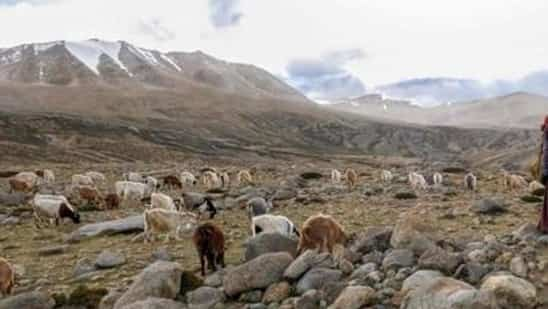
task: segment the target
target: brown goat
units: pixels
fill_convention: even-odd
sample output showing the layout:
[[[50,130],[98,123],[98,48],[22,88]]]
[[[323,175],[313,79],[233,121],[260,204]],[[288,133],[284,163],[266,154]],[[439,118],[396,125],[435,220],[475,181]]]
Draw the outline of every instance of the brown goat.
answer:
[[[96,204],[100,203],[101,199],[101,195],[97,189],[92,187],[86,186],[81,186],[79,187],[78,188],[78,193],[81,200],[85,201],[89,204],[91,202],[98,203]]]
[[[224,235],[221,229],[210,223],[206,223],[199,226],[195,231],[193,237],[193,242],[199,255],[201,266],[201,273],[204,277],[206,273],[205,266],[205,258],[207,258],[208,267],[213,271],[217,270],[216,264],[220,264],[223,269],[225,267],[224,256]]]
[[[9,178],[10,192],[10,193],[15,192],[30,192],[32,191],[32,187],[30,187],[28,183],[12,178],[10,180]]]
[[[108,193],[104,199],[104,208],[108,210],[115,209],[119,208],[120,203],[120,199],[118,195],[115,193]]]
[[[0,293],[4,296],[10,295],[15,284],[15,272],[11,265],[10,265],[6,259],[0,257]]]
[[[169,175],[163,178],[163,185],[172,188],[176,187],[174,188],[182,189],[182,185],[181,181],[175,176],[173,175]]]
[[[331,216],[319,214],[309,218],[304,222],[299,241],[297,254],[299,255],[308,249],[317,249],[321,252],[328,252],[332,254],[334,253],[334,246],[339,245],[344,246],[347,241],[346,235],[341,225],[334,220]]]
[[[358,176],[355,170],[350,168],[349,168],[345,170],[344,178],[348,186],[349,190],[352,190],[355,186],[356,185],[358,180]]]

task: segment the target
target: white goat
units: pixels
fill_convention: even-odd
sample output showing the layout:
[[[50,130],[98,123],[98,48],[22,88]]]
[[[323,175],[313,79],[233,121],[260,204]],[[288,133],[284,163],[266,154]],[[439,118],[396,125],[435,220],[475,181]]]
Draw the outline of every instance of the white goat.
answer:
[[[257,216],[252,218],[252,224],[251,228],[253,237],[260,233],[278,233],[287,236],[295,235],[298,236],[299,234],[293,223],[286,217],[277,215],[264,214],[264,215]]]
[[[195,214],[188,212],[183,212],[171,211],[159,208],[149,209],[144,211],[144,239],[145,243],[154,240],[154,236],[157,234],[163,233],[167,234],[165,239],[166,243],[170,238],[170,234],[174,234],[175,240],[180,240],[183,233],[186,235],[191,236],[198,223],[198,219]]]

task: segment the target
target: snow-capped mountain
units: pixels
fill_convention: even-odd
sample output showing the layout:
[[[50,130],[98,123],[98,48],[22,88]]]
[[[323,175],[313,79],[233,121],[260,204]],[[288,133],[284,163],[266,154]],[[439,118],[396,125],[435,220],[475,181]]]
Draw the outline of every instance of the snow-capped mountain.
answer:
[[[231,63],[216,59],[201,52],[186,53],[182,52],[173,52],[165,53],[136,46],[124,41],[107,41],[96,39],[81,41],[60,41],[26,44],[0,50],[0,80],[31,84],[72,85],[82,85],[129,86],[148,86],[176,88],[189,81],[215,87],[222,90],[255,97],[272,96],[298,100],[305,100],[301,94],[265,70],[249,65]]]

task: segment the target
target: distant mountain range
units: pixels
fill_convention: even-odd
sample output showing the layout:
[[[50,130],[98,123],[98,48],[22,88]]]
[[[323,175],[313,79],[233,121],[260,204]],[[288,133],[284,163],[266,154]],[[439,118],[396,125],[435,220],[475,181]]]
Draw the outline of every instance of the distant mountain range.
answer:
[[[533,129],[537,128],[548,111],[548,97],[521,92],[508,95],[479,100],[441,105],[429,108],[420,107],[407,101],[389,99],[379,95],[368,95],[356,98],[335,101],[325,107],[329,109],[353,113],[373,118],[406,123],[413,123],[425,125],[450,126],[473,128],[524,128]]]

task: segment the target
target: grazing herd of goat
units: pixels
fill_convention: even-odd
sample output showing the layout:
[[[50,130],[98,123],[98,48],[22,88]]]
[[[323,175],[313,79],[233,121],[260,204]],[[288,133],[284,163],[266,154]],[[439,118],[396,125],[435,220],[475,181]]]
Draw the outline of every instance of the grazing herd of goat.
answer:
[[[114,182],[114,192],[103,195],[97,186],[106,182],[105,174],[90,171],[83,174],[72,175],[69,192],[77,197],[81,202],[94,203],[104,209],[113,209],[118,207],[123,200],[135,200],[144,203],[144,241],[149,242],[154,240],[157,235],[164,234],[167,242],[172,236],[178,240],[184,235],[193,234],[192,239],[200,259],[202,275],[205,275],[206,261],[209,268],[216,270],[217,265],[224,267],[224,256],[225,244],[223,230],[211,223],[199,224],[203,214],[208,213],[211,220],[218,211],[209,197],[194,198],[191,193],[182,193],[181,197],[175,199],[159,191],[163,189],[177,189],[197,185],[198,178],[188,171],[181,172],[179,176],[169,175],[159,179],[133,172],[123,174],[123,180]],[[272,200],[261,197],[255,197],[248,200],[246,204],[252,236],[261,233],[276,233],[299,238],[298,253],[308,249],[319,249],[336,255],[336,249],[344,246],[347,241],[347,237],[341,225],[328,215],[318,214],[307,219],[300,230],[285,216],[268,214],[272,208]],[[25,193],[34,213],[34,221],[37,228],[41,228],[44,222],[57,225],[65,219],[69,219],[76,223],[80,223],[80,216],[76,208],[73,196],[39,193],[42,185],[55,183],[55,174],[49,169],[32,172],[1,172],[0,177],[8,178],[10,192],[20,192]],[[202,169],[199,179],[207,189],[219,188],[228,188],[231,182],[228,172],[219,172],[213,168]],[[15,273],[9,262],[0,257],[0,294],[10,294],[14,284]],[[358,175],[355,170],[348,168],[342,173],[334,168],[331,172],[331,182],[335,184],[345,183],[351,191],[357,185]],[[528,184],[524,177],[503,172],[503,188],[515,190],[527,187],[534,189],[542,185],[535,181]],[[409,185],[415,190],[425,190],[429,186],[424,176],[412,171],[408,176]],[[254,185],[252,170],[241,170],[236,175],[236,184]],[[477,177],[470,172],[463,179],[464,189],[473,191],[477,190]],[[381,170],[380,181],[386,184],[391,183],[394,177],[391,171]],[[442,174],[436,172],[432,178],[434,186],[441,186],[444,180]]]

